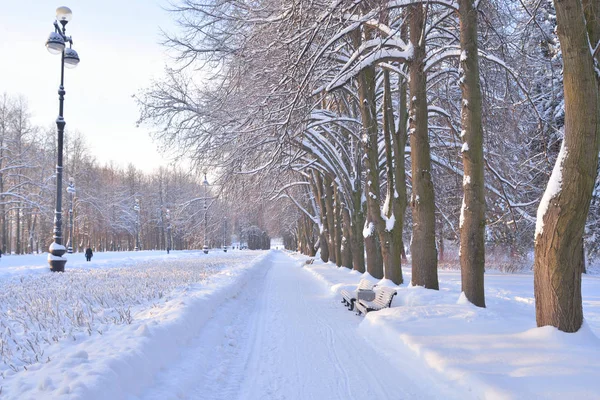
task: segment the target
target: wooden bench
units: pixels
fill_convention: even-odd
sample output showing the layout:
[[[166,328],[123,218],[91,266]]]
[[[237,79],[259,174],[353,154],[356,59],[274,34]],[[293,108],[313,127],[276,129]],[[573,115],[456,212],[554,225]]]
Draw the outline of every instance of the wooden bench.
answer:
[[[342,298],[341,302],[347,306],[349,310],[353,310],[355,301],[358,299],[371,300],[375,300],[375,293],[372,289],[377,285],[366,279],[361,279],[355,291],[342,290],[341,292]]]
[[[386,287],[379,287],[376,292],[376,296],[374,300],[370,301],[360,299],[355,302],[356,312],[357,310],[357,315],[366,314],[370,311],[375,311],[390,307],[394,296],[394,295],[398,294],[394,288]]]

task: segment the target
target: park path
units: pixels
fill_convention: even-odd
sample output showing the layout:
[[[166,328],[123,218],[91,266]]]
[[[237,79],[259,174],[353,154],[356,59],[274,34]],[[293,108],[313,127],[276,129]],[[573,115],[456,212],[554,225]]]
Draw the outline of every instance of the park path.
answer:
[[[438,396],[425,389],[426,384],[413,382],[403,372],[402,363],[376,351],[356,331],[361,318],[345,310],[329,290],[295,260],[282,252],[276,251],[268,255],[262,268],[256,269],[239,295],[225,302],[197,336],[190,343],[181,343],[181,356],[176,363],[156,376],[153,386],[146,389],[140,398],[144,400],[187,399],[217,400],[226,399],[254,400],[263,399],[370,400],[431,398]]]

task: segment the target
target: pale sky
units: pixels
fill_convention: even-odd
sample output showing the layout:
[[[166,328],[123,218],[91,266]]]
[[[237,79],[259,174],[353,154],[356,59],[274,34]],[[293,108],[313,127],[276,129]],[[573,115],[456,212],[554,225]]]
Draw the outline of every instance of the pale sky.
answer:
[[[57,7],[65,5],[73,11],[73,17],[67,26],[67,34],[73,36],[74,46],[82,62],[74,69],[65,69],[65,119],[68,129],[80,131],[85,137],[91,154],[102,163],[112,161],[124,167],[130,162],[148,172],[168,162],[157,151],[157,147],[148,136],[149,127],[135,128],[138,110],[132,95],[151,84],[151,79],[160,77],[165,64],[170,60],[161,44],[160,28],[172,32],[175,28],[170,14],[160,7],[169,5],[165,0],[68,0],[63,3],[49,0],[2,1],[0,8],[0,91],[13,95],[21,94],[27,99],[34,124],[44,127],[54,126],[58,111],[58,87],[60,80],[60,56],[50,54],[45,47],[45,42],[53,27]]]

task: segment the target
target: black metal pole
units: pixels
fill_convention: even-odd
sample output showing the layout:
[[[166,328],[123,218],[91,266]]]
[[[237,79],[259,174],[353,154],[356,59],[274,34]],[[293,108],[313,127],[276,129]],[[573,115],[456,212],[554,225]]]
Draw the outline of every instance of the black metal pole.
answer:
[[[136,216],[136,241],[134,251],[139,251],[139,212],[140,211],[136,210],[137,215]]]
[[[53,242],[50,246],[50,252],[48,259],[51,271],[56,272],[63,272],[67,259],[63,256],[67,250],[62,244],[62,180],[63,158],[63,146],[65,121],[63,117],[64,97],[65,93],[64,86],[64,49],[61,58],[61,79],[58,92],[59,96],[59,115],[56,121],[58,134],[57,147],[56,184],[56,202],[54,222]]]
[[[69,224],[68,228],[69,232],[69,236],[66,245],[68,254],[72,254],[73,252],[74,233],[73,214],[74,196],[75,190],[74,185],[72,177],[67,187],[67,191],[69,194]]]
[[[206,186],[206,173],[205,175],[205,179],[203,183],[204,204],[203,206],[204,210],[204,241],[203,252],[208,255],[207,234],[207,212],[206,197],[207,193]]]

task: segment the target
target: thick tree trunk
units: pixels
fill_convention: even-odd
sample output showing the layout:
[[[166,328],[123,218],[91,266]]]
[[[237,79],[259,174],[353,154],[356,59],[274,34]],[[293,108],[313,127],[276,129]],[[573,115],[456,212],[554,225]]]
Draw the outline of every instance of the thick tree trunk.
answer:
[[[342,266],[349,268],[352,268],[353,260],[352,248],[351,244],[352,238],[352,227],[350,214],[346,204],[342,202],[342,206],[343,230],[343,236],[341,240],[341,252]]]
[[[369,226],[372,224],[367,217],[365,229],[371,233],[364,237],[365,248],[367,257],[366,256],[367,272],[372,276],[378,279],[382,279],[384,276],[383,265],[383,261],[382,257],[381,250],[378,238],[374,231],[374,227],[370,228]]]
[[[337,188],[333,187],[334,193],[334,207],[335,215],[334,213],[335,223],[335,234],[336,264],[339,268],[343,265],[342,260],[342,240],[343,236],[342,211],[342,206],[340,200],[340,194]],[[333,182],[332,186],[335,184]]]
[[[329,250],[329,261],[336,264],[336,255],[337,251],[335,238],[336,238],[335,216],[334,207],[332,181],[326,174],[323,178],[323,184],[325,196],[324,196],[326,211],[327,227]]]
[[[329,261],[328,232],[327,223],[325,201],[324,202],[322,179],[321,181],[320,173],[314,170],[312,176],[313,177],[311,187],[313,191],[314,196],[318,203],[318,207],[320,212],[321,222],[322,226],[320,228],[319,236],[320,250],[321,248],[320,255],[321,259],[324,263]]]
[[[428,116],[426,92],[425,55],[424,21],[424,10],[422,4],[410,6],[409,24],[410,30],[410,40],[414,49],[414,56],[409,66],[410,74],[410,114],[409,118],[412,170],[412,193],[411,204],[413,220],[413,236],[411,245],[412,263],[412,284],[432,289],[439,289],[437,269],[437,253],[435,241],[435,225],[434,192],[431,174],[431,163],[428,133]]]
[[[375,94],[375,67],[367,67],[359,73],[358,82],[359,101],[363,128],[366,132],[367,140],[363,141],[365,155],[364,159],[366,174],[366,190],[368,225],[369,235],[364,239],[369,240],[369,236],[380,235],[381,249],[381,256],[371,255],[370,251],[378,247],[375,242],[367,244],[367,266],[370,274],[377,278],[383,278],[385,273],[379,271],[379,259],[383,256],[383,263],[391,263],[390,250],[392,245],[385,232],[385,223],[382,218],[379,197],[380,193],[378,151],[378,129]],[[369,269],[373,267],[373,272]]]
[[[351,230],[352,252],[352,266],[354,270],[364,273],[365,271],[365,243],[363,235],[363,229],[365,221],[362,203],[362,187],[360,184],[360,171],[357,172],[359,178],[356,181],[356,185],[355,190],[352,194],[352,205],[353,209]]]
[[[395,175],[402,175],[405,171],[398,171],[399,167],[404,167],[404,152],[399,159],[394,159],[395,146],[392,143],[392,136],[397,136],[397,132],[395,132],[395,120],[393,110],[389,73],[386,69],[384,75],[383,127],[386,161],[386,170],[387,182],[386,201],[380,215],[386,217],[388,221],[383,221],[380,239],[388,249],[382,253],[388,259],[384,259],[384,276],[399,285],[403,283],[403,279],[401,266],[402,262],[402,245],[403,213],[405,209],[398,209],[398,206],[402,207],[402,203],[399,192],[406,188],[401,188],[406,182],[397,180]]]
[[[461,79],[462,101],[462,129],[461,136],[463,140],[462,154],[464,174],[463,185],[463,200],[460,219],[460,255],[462,290],[469,301],[478,307],[485,307],[484,281],[485,259],[484,237],[485,227],[485,201],[484,178],[482,110],[482,102],[480,86],[477,35],[477,10],[473,8],[473,0],[459,0],[461,58],[460,63],[462,74]]]
[[[393,233],[395,245],[397,246],[400,259],[399,266],[402,261],[407,261],[404,249],[403,238],[404,221],[407,205],[406,169],[405,162],[405,150],[407,139],[407,122],[408,116],[406,99],[407,93],[406,79],[399,75],[398,112],[398,120],[399,118],[398,128],[392,136],[394,155],[394,165],[395,191],[393,200],[395,221],[397,228]],[[405,31],[402,37],[406,37]],[[389,104],[392,105],[390,100]]]
[[[581,288],[582,254],[582,237],[591,199],[597,169],[600,146],[600,114],[598,82],[590,49],[588,33],[598,32],[598,19],[597,8],[585,0],[589,9],[584,12],[591,13],[585,18],[581,0],[554,1],[557,18],[557,27],[564,63],[563,75],[565,110],[565,128],[563,144],[538,211],[535,241],[534,282],[537,326],[551,325],[565,332],[577,332],[583,323]],[[594,26],[586,27],[586,21]]]

